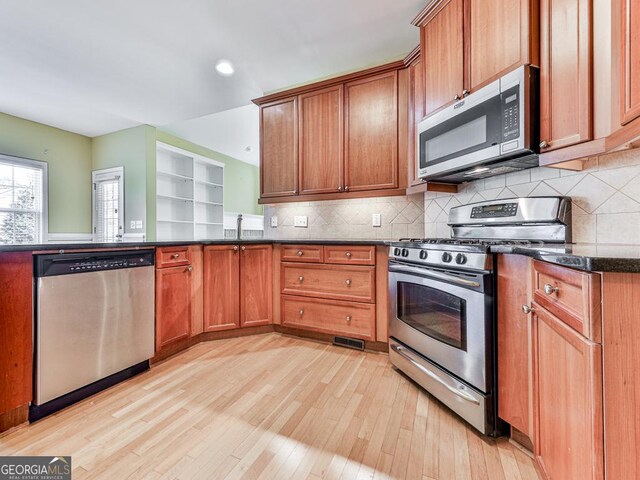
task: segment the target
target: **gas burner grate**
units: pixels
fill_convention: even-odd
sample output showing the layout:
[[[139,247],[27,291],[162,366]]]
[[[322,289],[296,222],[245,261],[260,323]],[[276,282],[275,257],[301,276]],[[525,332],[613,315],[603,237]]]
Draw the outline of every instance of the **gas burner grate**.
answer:
[[[545,244],[546,242],[534,240],[499,239],[467,239],[445,238],[400,238],[399,242],[405,242],[435,245],[443,245],[494,246],[529,246],[536,245],[540,246]]]

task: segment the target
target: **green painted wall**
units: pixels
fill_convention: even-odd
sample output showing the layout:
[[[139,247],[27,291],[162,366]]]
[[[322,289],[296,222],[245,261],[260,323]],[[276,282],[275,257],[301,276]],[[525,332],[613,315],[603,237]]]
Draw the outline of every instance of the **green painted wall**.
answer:
[[[198,145],[159,130],[156,135],[158,141],[171,145],[220,162],[225,164],[224,199],[224,211],[229,212],[263,215],[262,205],[258,205],[259,191],[259,168],[231,157]]]
[[[150,144],[148,140],[154,138],[155,128],[146,125],[142,125],[101,136],[92,138],[92,160],[93,170],[120,166],[124,167],[125,222],[125,233],[141,233],[145,231],[147,222],[147,169]],[[143,229],[130,229],[131,220],[143,220]],[[155,163],[155,146],[151,140],[154,161]],[[155,226],[150,231],[155,231]]]
[[[9,115],[0,113],[0,153],[47,162],[48,166],[48,220],[50,233],[91,233],[91,138]]]

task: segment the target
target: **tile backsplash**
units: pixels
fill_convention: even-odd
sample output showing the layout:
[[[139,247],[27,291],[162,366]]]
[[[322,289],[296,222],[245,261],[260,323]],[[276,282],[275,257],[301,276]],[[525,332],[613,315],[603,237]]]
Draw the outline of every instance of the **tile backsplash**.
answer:
[[[544,195],[567,195],[573,198],[573,238],[575,242],[610,244],[617,243],[640,245],[640,149],[618,152],[590,159],[582,172],[542,167],[479,180],[462,185],[458,194],[429,193],[406,196],[265,205],[265,238],[336,239],[396,239],[404,237],[450,237],[450,230],[446,223],[449,210],[454,206],[492,199]],[[308,228],[294,227],[294,216],[307,216]],[[372,227],[372,216],[375,212],[381,214],[382,227]],[[271,216],[277,216],[278,227],[271,227]]]
[[[265,237],[275,239],[281,238],[320,239],[396,239],[404,237],[423,237],[425,229],[424,194],[416,194],[408,196],[342,200],[265,205],[264,213]],[[307,216],[307,228],[294,227],[294,216]],[[381,214],[381,227],[372,227],[372,214]],[[278,227],[271,227],[271,216],[277,216]]]
[[[541,167],[520,172],[483,179],[462,185],[458,194],[438,194],[429,192],[425,194],[425,233],[426,237],[439,236],[449,237],[450,233],[446,223],[449,210],[454,206],[487,200],[523,196],[560,195],[570,196],[573,201],[573,242],[610,244],[614,243],[640,244],[640,148],[601,156],[589,160],[583,171],[579,172]]]

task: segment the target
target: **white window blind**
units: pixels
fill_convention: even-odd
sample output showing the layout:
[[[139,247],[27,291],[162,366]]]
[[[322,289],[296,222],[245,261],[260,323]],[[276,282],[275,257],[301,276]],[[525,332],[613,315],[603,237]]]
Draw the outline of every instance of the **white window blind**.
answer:
[[[43,243],[46,227],[46,163],[0,155],[0,243],[9,244]]]
[[[123,171],[122,167],[118,167],[111,169],[107,169],[93,172],[93,226],[94,240],[107,243],[121,241],[123,234],[124,219],[123,202]]]

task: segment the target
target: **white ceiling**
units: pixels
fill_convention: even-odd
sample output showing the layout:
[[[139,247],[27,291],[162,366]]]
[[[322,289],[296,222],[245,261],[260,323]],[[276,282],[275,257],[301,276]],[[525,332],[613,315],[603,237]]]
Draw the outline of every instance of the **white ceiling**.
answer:
[[[194,143],[254,165],[259,165],[259,111],[256,105],[248,105],[201,117],[161,127],[165,131]]]
[[[98,1],[68,0],[0,0],[0,111],[90,136],[95,136],[139,124],[166,125],[244,105],[252,98],[270,91],[398,58],[407,53],[420,41],[418,29],[410,25],[411,18],[425,5],[425,0],[185,0],[120,0]],[[236,75],[222,78],[215,71],[215,62],[226,57],[236,65]]]

